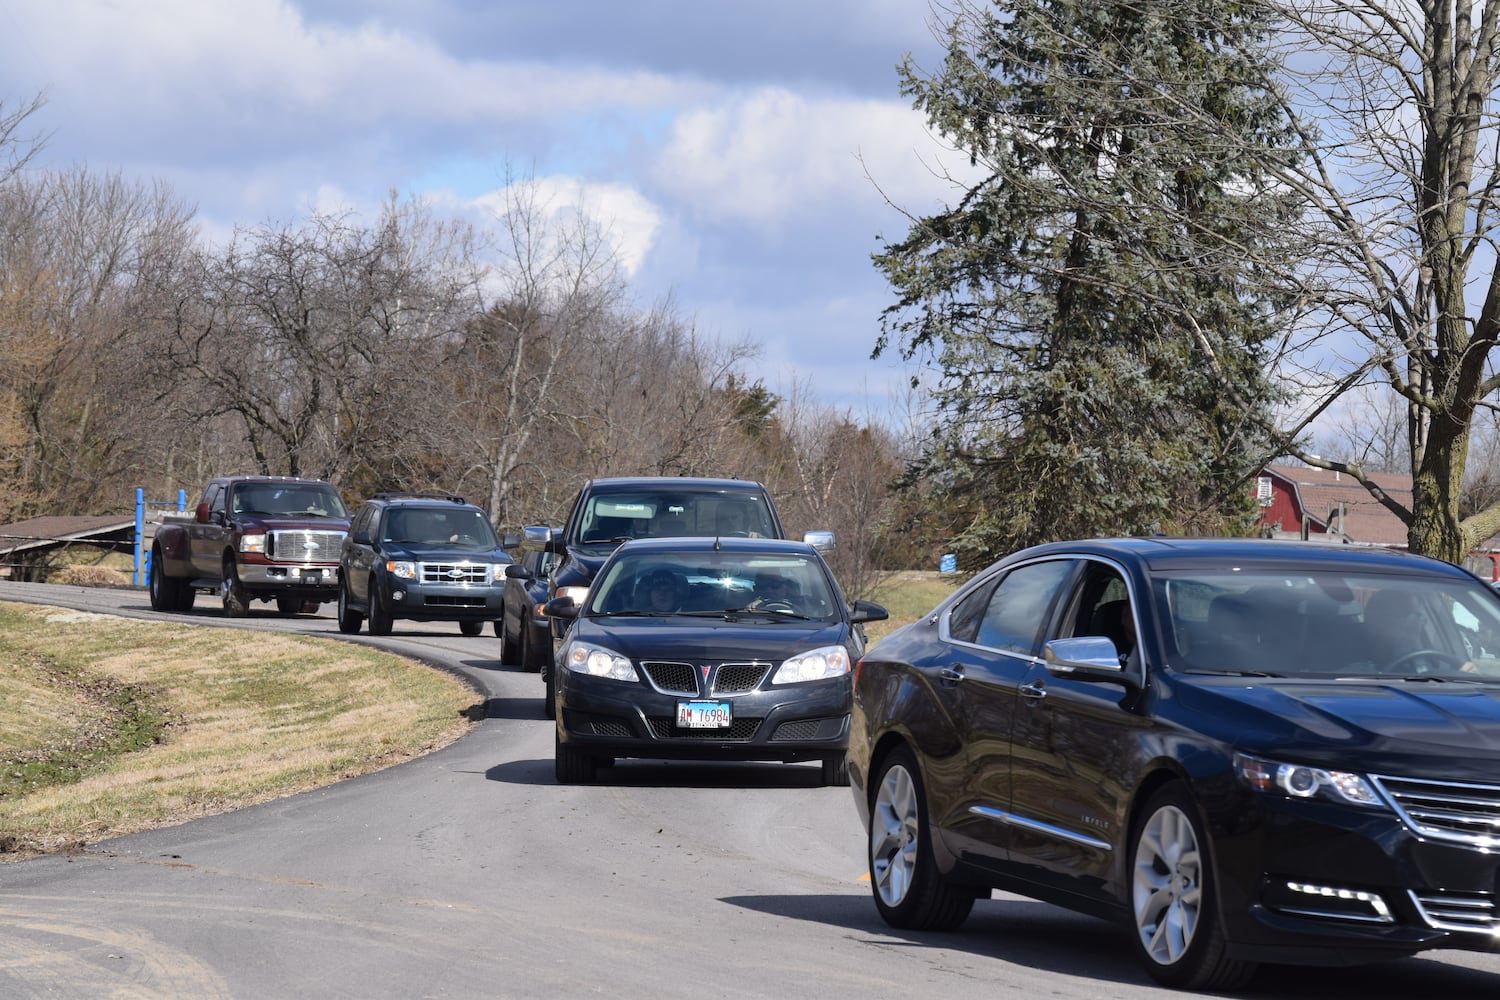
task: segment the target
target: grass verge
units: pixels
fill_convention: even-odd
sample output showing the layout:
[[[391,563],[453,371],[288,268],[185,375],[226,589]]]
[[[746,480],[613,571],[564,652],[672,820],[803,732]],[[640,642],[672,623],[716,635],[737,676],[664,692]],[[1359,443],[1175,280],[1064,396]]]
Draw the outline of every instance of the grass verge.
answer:
[[[29,605],[0,604],[0,860],[78,849],[91,842],[249,805],[369,772],[448,744],[468,729],[477,714],[479,696],[458,678],[390,654],[333,640],[236,630],[131,620]]]

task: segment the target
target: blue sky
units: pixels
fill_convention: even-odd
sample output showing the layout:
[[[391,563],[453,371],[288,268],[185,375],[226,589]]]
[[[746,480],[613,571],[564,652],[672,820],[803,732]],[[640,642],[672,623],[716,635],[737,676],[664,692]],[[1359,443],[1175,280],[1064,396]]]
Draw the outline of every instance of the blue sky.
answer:
[[[166,182],[197,211],[209,237],[243,226],[297,221],[315,209],[371,213],[390,191],[424,197],[449,214],[477,218],[509,174],[535,177],[561,206],[580,204],[607,226],[642,307],[669,296],[705,337],[753,341],[761,356],[748,370],[782,395],[803,390],[813,401],[864,416],[888,414],[912,374],[898,358],[868,359],[890,292],[868,259],[882,238],[906,232],[903,210],[926,215],[957,195],[934,165],[963,170],[963,159],[944,149],[897,90],[896,64],[908,53],[928,67],[942,58],[924,0],[619,0],[50,0],[0,0],[0,97],[8,107],[42,93],[47,102],[34,124],[50,135],[41,166],[76,166]]]

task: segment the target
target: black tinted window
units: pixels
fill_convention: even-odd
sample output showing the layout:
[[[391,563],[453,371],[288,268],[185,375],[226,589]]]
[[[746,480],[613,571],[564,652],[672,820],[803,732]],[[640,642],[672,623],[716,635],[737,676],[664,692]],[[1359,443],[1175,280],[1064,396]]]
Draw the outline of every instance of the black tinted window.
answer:
[[[1025,653],[1033,652],[1048,610],[1054,598],[1074,565],[1070,560],[1056,560],[1020,566],[1006,574],[992,592],[977,622],[977,629],[971,641],[987,647]]]

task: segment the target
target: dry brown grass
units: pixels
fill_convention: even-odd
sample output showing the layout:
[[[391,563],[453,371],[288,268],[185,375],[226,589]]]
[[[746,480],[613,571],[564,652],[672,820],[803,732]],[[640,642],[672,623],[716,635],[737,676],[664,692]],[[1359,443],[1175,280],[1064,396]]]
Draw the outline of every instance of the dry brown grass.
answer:
[[[479,696],[456,677],[392,655],[334,640],[122,619],[32,606],[0,604],[0,840],[0,859],[71,849],[106,837],[162,826],[275,798],[390,765],[450,743],[470,727]]]

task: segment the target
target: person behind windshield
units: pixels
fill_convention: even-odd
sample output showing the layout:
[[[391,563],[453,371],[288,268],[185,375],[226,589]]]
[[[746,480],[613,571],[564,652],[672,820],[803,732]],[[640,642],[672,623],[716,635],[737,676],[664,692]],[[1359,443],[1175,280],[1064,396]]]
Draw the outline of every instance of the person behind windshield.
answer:
[[[647,610],[654,613],[672,613],[682,609],[682,588],[677,578],[669,572],[660,570],[651,574],[647,581]]]
[[[791,602],[798,592],[794,582],[776,573],[763,572],[756,575],[754,583],[754,593],[755,597],[750,606],[758,608],[772,607],[787,610],[793,609]]]
[[[1400,673],[1420,674],[1432,671],[1448,671],[1456,668],[1467,673],[1476,669],[1472,661],[1444,652],[1444,646],[1431,632],[1431,622],[1412,593],[1404,590],[1387,588],[1372,595],[1366,604],[1364,614],[1368,656],[1378,670],[1398,668]]]

